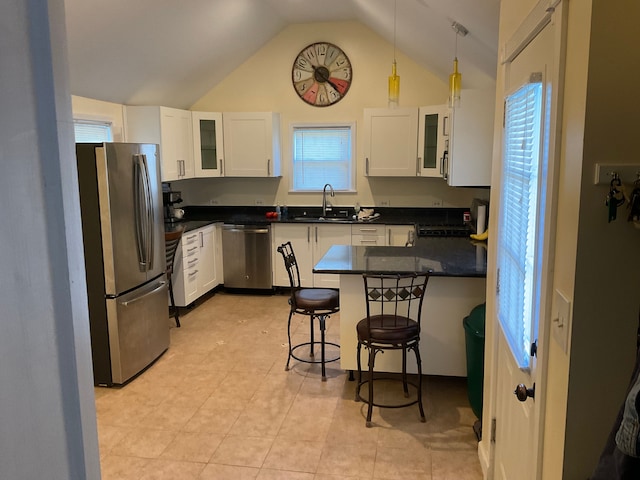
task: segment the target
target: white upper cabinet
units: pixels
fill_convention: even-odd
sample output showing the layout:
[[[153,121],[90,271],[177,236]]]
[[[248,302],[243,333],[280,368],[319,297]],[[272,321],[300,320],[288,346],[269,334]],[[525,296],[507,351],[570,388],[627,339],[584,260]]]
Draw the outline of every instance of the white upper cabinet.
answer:
[[[191,112],[177,109],[159,106],[125,106],[126,137],[128,142],[145,143],[154,143],[159,145],[161,162],[161,177],[164,182],[188,178],[192,178],[194,174],[192,125]]]
[[[271,112],[224,112],[223,117],[223,129],[225,160],[224,177],[276,177],[281,175],[280,168],[280,121],[279,114]]]
[[[443,177],[443,160],[445,156],[449,137],[450,117],[450,111],[447,105],[436,105],[438,106],[419,107],[418,146],[418,155],[419,175],[425,177]]]
[[[418,175],[419,167],[417,158],[418,134],[418,107],[389,109],[381,108],[369,108],[364,110],[364,141],[365,175],[370,176],[390,176],[413,177]]]
[[[450,186],[489,186],[491,181],[491,173],[493,142],[493,135],[495,104],[495,88],[478,90],[462,90],[460,106],[455,108],[452,113],[452,122],[449,143],[448,154],[445,158],[445,178]]]
[[[219,177],[224,175],[224,160],[223,125],[222,113],[216,112],[204,112],[192,111],[193,144],[194,162],[194,173],[195,177]]]

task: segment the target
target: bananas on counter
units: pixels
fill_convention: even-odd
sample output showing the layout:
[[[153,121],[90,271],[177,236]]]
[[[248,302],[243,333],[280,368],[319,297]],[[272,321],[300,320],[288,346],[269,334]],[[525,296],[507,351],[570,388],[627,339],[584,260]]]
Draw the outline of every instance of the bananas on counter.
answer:
[[[488,237],[488,227],[483,233],[479,234],[470,234],[470,238],[473,240],[480,241],[487,241]]]

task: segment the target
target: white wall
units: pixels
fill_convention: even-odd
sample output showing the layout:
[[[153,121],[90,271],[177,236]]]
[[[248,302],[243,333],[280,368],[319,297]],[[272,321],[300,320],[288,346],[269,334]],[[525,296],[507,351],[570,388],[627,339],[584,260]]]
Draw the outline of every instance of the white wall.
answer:
[[[0,159],[4,171],[0,178],[0,197],[5,208],[0,237],[0,302],[3,312],[0,339],[0,479],[98,479],[100,475],[92,376],[88,318],[78,194],[68,81],[63,0],[36,2],[8,0],[0,3],[0,18],[4,28],[0,29],[0,70],[3,76],[0,96]]]
[[[362,134],[363,109],[367,107],[387,107],[387,84],[393,58],[393,46],[358,22],[339,22],[290,25],[192,106],[191,110],[212,111],[278,111],[281,115],[283,177],[279,179],[198,179],[173,182],[173,188],[181,190],[187,204],[208,204],[215,199],[221,205],[253,205],[256,198],[262,198],[266,204],[286,203],[290,205],[321,205],[321,194],[289,193],[291,152],[289,139],[290,125],[297,122],[313,122],[356,121],[357,167],[357,194],[336,194],[334,205],[352,206],[357,201],[364,205],[379,205],[382,200],[389,201],[391,206],[416,206],[420,207],[443,206],[468,207],[474,197],[488,198],[489,189],[451,188],[441,179],[414,178],[369,178],[364,176],[364,164]],[[317,41],[327,41],[342,47],[353,64],[353,83],[344,99],[331,107],[323,108],[309,106],[296,96],[291,81],[292,64],[298,53],[306,46]],[[398,72],[401,78],[400,106],[415,106],[445,104],[447,99],[447,85],[399,52],[397,56]],[[424,48],[440,48],[436,44]],[[464,64],[461,68],[464,82]]]
[[[102,101],[73,95],[71,99],[72,101],[73,119],[78,119],[100,121],[111,123],[113,137],[113,141],[117,142],[121,142],[125,141],[124,132],[124,123],[123,116],[124,112],[123,105],[115,103]]]

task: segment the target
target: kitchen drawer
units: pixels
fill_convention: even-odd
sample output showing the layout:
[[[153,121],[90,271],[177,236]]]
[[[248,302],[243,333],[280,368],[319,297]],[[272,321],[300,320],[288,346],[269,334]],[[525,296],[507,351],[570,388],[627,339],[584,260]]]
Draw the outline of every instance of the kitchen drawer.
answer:
[[[351,241],[352,245],[386,246],[386,225],[374,225],[368,224],[366,225],[352,225],[351,230]]]
[[[351,239],[352,245],[375,246],[386,246],[386,237],[384,234],[380,235],[353,235],[352,233]]]

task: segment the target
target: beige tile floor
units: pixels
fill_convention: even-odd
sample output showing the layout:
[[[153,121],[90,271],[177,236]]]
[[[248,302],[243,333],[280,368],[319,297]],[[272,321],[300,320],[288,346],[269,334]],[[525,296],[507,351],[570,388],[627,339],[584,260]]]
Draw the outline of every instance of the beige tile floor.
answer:
[[[288,308],[286,295],[236,295],[218,292],[181,316],[182,328],[171,328],[171,347],[151,368],[121,389],[95,388],[103,479],[264,479],[328,480],[333,479],[378,479],[473,480],[483,478],[477,457],[477,443],[472,428],[475,418],[468,404],[465,380],[456,378],[425,377],[425,397],[426,423],[420,423],[417,406],[400,409],[374,409],[372,429],[365,426],[366,409],[362,402],[354,402],[355,385],[339,367],[339,362],[328,364],[327,382],[321,382],[319,366],[293,362],[291,371],[284,371],[287,355],[286,323]],[[308,325],[306,317],[293,316],[294,343],[308,340]],[[400,384],[377,382],[375,387],[389,399]],[[339,314],[329,319],[329,338],[337,341]]]

